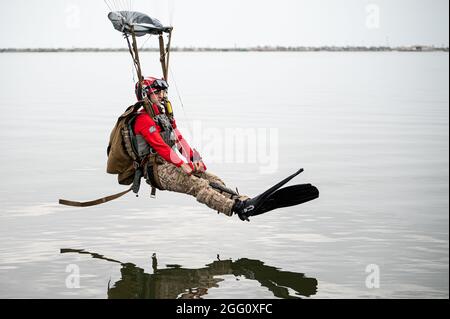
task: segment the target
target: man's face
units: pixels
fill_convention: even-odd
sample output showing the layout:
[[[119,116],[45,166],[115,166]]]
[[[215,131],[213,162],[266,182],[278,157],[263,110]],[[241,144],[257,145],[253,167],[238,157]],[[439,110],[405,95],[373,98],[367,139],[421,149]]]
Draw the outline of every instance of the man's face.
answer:
[[[165,95],[165,91],[161,90],[159,91],[154,91],[154,92],[150,94],[150,98],[151,102],[156,103],[161,103],[164,99]]]

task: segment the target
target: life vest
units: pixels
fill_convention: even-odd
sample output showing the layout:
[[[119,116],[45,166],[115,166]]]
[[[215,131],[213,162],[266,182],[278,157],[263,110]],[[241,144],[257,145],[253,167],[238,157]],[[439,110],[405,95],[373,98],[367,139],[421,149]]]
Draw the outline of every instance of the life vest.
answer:
[[[163,140],[169,147],[174,148],[176,141],[176,134],[173,128],[172,123],[173,123],[167,115],[163,113],[159,113],[161,114],[156,115],[152,118],[157,126],[161,129],[160,135]],[[133,146],[135,144],[138,156],[142,158],[150,154],[154,154],[156,153],[151,146],[150,146],[142,135],[138,134],[138,135],[132,137]]]

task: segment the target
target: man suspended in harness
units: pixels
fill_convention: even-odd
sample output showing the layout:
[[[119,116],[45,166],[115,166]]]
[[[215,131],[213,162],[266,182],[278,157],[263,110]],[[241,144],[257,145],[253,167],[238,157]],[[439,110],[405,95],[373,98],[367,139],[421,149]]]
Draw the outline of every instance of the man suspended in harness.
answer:
[[[175,120],[166,106],[166,95],[168,86],[165,81],[147,77],[143,82],[143,93],[139,89],[140,85],[136,85],[136,94],[139,101],[146,98],[150,101],[153,114],[149,114],[144,109],[140,109],[132,125],[133,132],[136,140],[137,152],[140,158],[147,158],[143,176],[155,187],[161,190],[167,190],[187,194],[195,197],[200,202],[215,210],[228,216],[232,216],[235,200],[244,200],[248,198],[240,196],[235,192],[226,188],[225,183],[218,177],[206,171],[206,167],[198,153],[191,148],[178,129]],[[175,148],[179,151],[188,162],[184,162],[176,153]]]
[[[145,106],[147,100],[147,108],[143,107],[137,110],[136,115],[131,117],[129,124],[130,138],[133,150],[136,155],[134,168],[139,167],[135,172],[134,185],[142,175],[153,188],[187,194],[195,197],[197,201],[206,205],[214,210],[229,216],[236,214],[243,220],[248,220],[248,217],[258,215],[277,208],[295,205],[317,198],[318,192],[316,188],[310,184],[294,186],[278,189],[302,171],[302,170],[284,180],[259,196],[251,199],[247,196],[240,195],[226,186],[222,179],[207,171],[206,167],[197,151],[191,148],[178,129],[173,114],[170,102],[166,99],[168,86],[166,81],[150,77],[136,84],[136,97]],[[187,161],[187,163],[180,158],[175,150],[179,151]]]
[[[282,188],[288,182],[303,171],[303,168],[257,196],[252,198],[239,194],[226,186],[222,179],[208,171],[197,150],[191,148],[178,129],[173,114],[170,102],[166,99],[168,84],[163,80],[149,77],[136,84],[136,94],[138,101],[135,105],[130,106],[119,118],[111,134],[107,151],[108,157],[107,172],[111,174],[117,174],[119,184],[126,185],[132,185],[128,191],[93,201],[84,203],[65,200],[60,200],[60,204],[72,206],[85,207],[101,204],[117,198],[131,191],[138,194],[143,177],[152,188],[152,195],[155,196],[155,189],[170,191],[187,194],[195,197],[197,201],[206,205],[212,209],[227,216],[237,215],[242,220],[248,221],[249,217],[259,215],[278,208],[297,205],[317,198],[319,194],[318,189],[310,184],[301,184]],[[187,162],[181,159],[176,150],[185,158]]]
[[[177,128],[171,105],[167,98],[168,83],[164,80],[151,77],[143,78],[136,38],[147,34],[159,36],[160,58],[164,79],[168,77],[171,36],[173,28],[163,26],[158,20],[138,12],[118,11],[107,14],[114,27],[123,34],[128,46],[139,81],[135,88],[138,102],[128,108],[119,118],[111,133],[107,153],[108,157],[107,172],[111,174],[117,174],[119,184],[133,186],[124,192],[87,202],[79,202],[60,199],[59,204],[80,207],[87,207],[105,203],[118,198],[131,191],[138,194],[142,177],[152,188],[152,196],[155,196],[155,189],[184,193],[195,197],[197,201],[227,216],[238,215],[241,220],[249,220],[249,217],[259,215],[278,208],[297,205],[317,198],[319,194],[318,189],[310,184],[302,184],[282,187],[288,182],[304,170],[299,170],[257,196],[252,198],[241,195],[227,187],[221,179],[208,171],[198,152],[190,147]],[[164,44],[163,34],[168,34],[167,48]],[[179,157],[176,150],[185,158],[186,162]]]

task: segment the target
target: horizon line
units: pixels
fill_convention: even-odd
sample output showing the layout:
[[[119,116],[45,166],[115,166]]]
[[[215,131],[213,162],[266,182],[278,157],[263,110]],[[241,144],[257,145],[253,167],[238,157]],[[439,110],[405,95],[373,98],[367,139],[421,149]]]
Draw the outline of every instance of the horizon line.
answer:
[[[171,48],[171,52],[281,52],[285,51],[292,52],[306,52],[329,51],[333,52],[348,51],[395,51],[418,52],[423,52],[440,51],[449,52],[449,46],[421,45],[387,46],[338,46],[334,45],[314,46],[267,46],[239,47],[175,47]],[[101,47],[74,47],[70,48],[62,47],[51,48],[47,47],[43,47],[39,48],[0,48],[0,53],[17,52],[129,52],[128,48]],[[142,48],[140,52],[159,52],[159,48]]]

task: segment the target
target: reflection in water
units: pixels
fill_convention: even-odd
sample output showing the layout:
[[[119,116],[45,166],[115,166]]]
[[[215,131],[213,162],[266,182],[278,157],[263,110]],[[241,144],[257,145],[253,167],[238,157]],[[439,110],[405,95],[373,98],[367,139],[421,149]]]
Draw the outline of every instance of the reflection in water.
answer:
[[[288,299],[303,296],[309,297],[317,292],[317,280],[313,278],[306,278],[304,274],[279,270],[274,267],[264,265],[262,261],[243,258],[236,261],[219,259],[199,269],[187,269],[177,265],[169,265],[164,269],[158,269],[156,254],[152,255],[152,262],[153,274],[146,274],[143,269],[131,263],[123,263],[114,259],[110,259],[98,254],[76,249],[61,249],[61,253],[72,253],[87,254],[95,258],[121,264],[121,278],[111,287],[108,283],[108,299],[131,299],[135,298],[150,299],[195,299],[207,294],[209,288],[216,287],[223,279],[215,277],[226,275],[231,275],[257,281],[272,292],[275,297]],[[294,290],[294,295],[289,294],[289,289]]]

